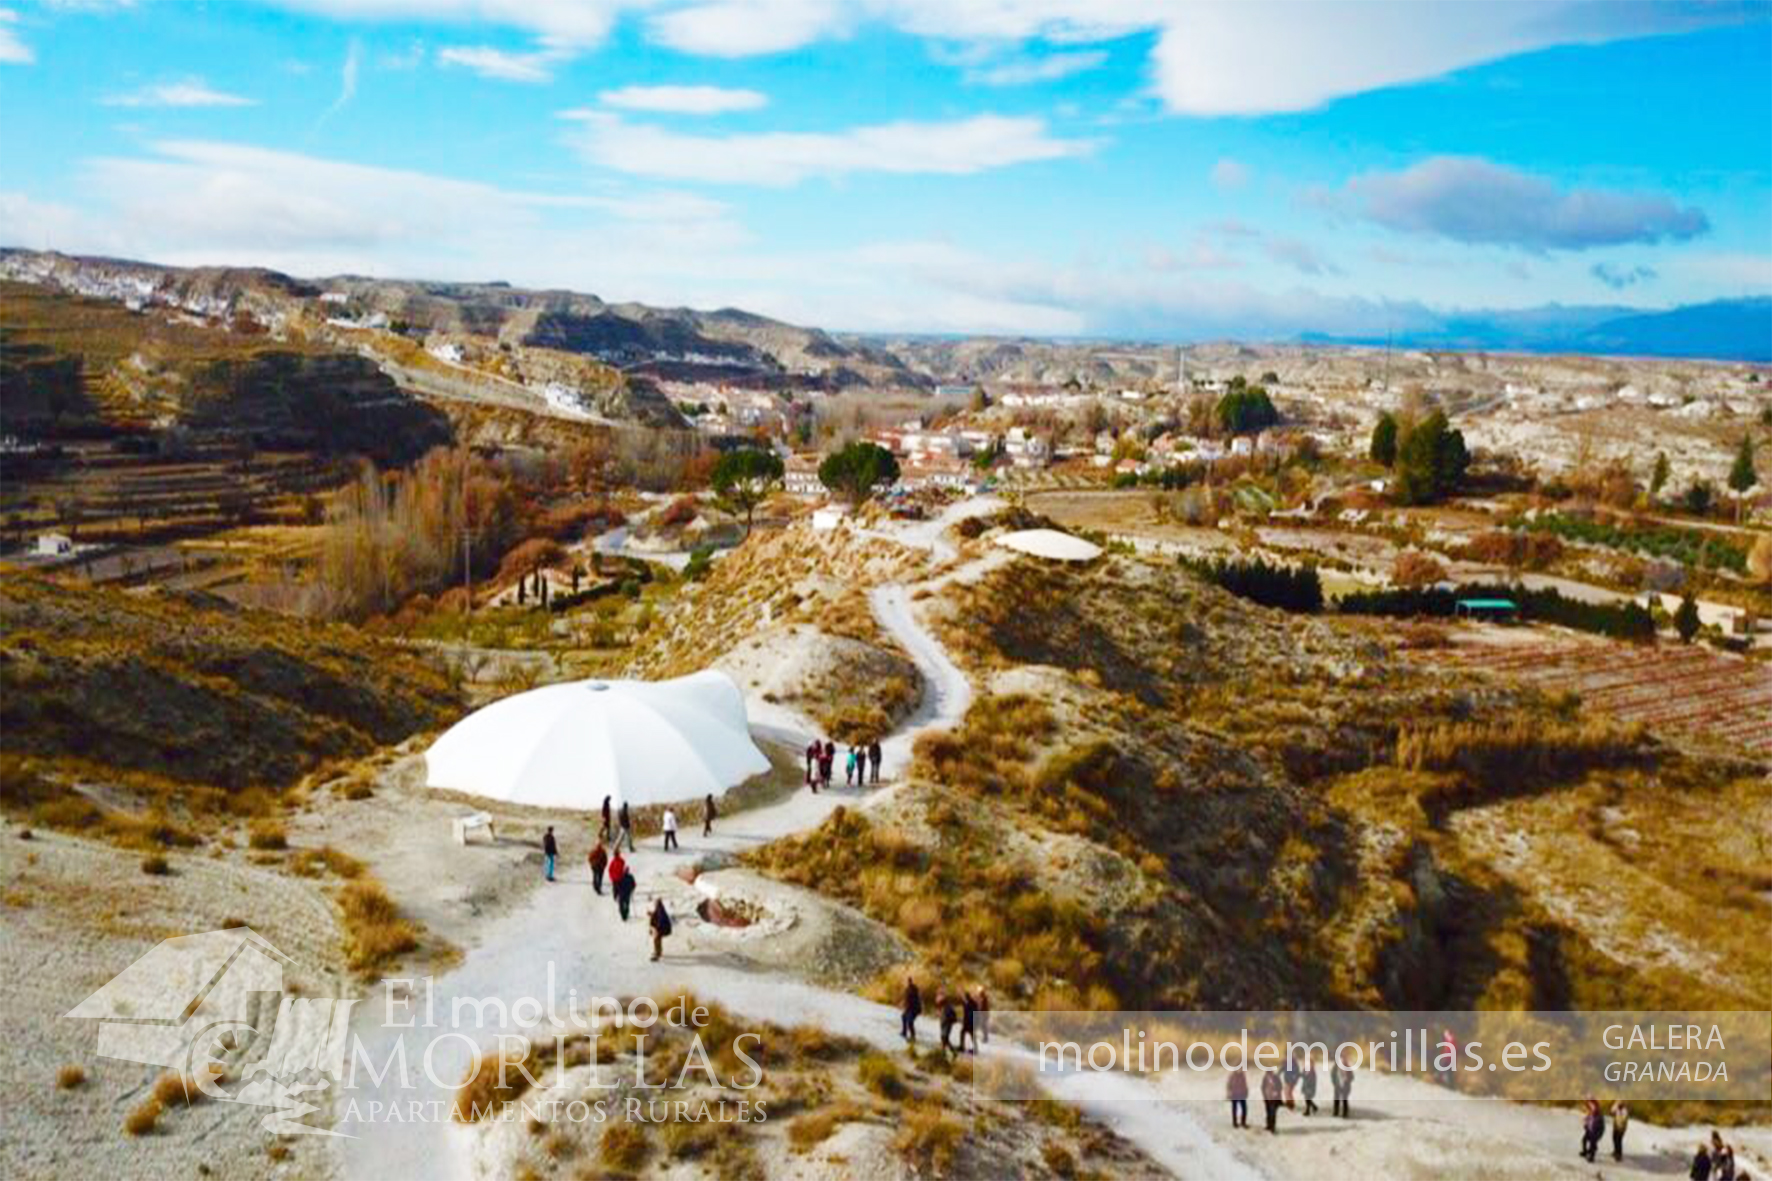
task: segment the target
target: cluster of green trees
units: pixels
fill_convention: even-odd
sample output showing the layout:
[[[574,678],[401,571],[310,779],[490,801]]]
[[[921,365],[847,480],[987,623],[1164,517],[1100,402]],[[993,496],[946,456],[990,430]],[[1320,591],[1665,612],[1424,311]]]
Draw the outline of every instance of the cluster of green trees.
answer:
[[[1553,535],[1566,540],[1631,551],[1679,562],[1695,568],[1725,568],[1738,573],[1746,573],[1748,551],[1726,537],[1709,530],[1655,525],[1627,525],[1554,513],[1542,513],[1534,519],[1514,522],[1511,527],[1534,533]]]
[[[1369,455],[1372,460],[1392,469],[1395,475],[1395,494],[1400,503],[1414,505],[1435,503],[1458,489],[1468,469],[1470,458],[1462,432],[1452,428],[1444,411],[1435,410],[1420,421],[1406,426],[1388,412],[1382,414],[1370,436]]]
[[[1262,559],[1204,561],[1183,557],[1180,564],[1233,594],[1260,604],[1299,613],[1316,613],[1322,611],[1324,600],[1320,579],[1316,567],[1309,565],[1297,567],[1269,563]]]
[[[1259,385],[1249,385],[1242,376],[1232,377],[1227,391],[1216,404],[1215,413],[1220,429],[1234,435],[1258,432],[1279,423],[1279,414],[1266,389]]]
[[[888,450],[874,443],[864,440],[852,442],[825,457],[819,468],[819,478],[826,488],[853,505],[858,505],[869,499],[881,485],[889,485],[899,478],[900,470],[895,456]]]
[[[1612,604],[1592,603],[1567,597],[1555,589],[1533,589],[1511,586],[1468,584],[1453,590],[1426,588],[1394,589],[1346,594],[1338,601],[1337,608],[1342,614],[1396,617],[1452,617],[1461,598],[1499,598],[1514,601],[1522,619],[1544,622],[1627,640],[1651,640],[1655,633],[1654,620],[1647,608],[1636,602]]]

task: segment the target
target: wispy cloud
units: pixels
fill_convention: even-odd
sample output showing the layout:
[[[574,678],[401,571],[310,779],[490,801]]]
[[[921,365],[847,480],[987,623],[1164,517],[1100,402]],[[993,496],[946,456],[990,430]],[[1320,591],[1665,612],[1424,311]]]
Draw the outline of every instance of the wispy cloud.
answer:
[[[551,80],[554,70],[574,55],[574,49],[566,44],[544,42],[538,49],[525,52],[513,52],[489,46],[455,46],[442,48],[436,54],[440,65],[465,67],[485,78],[526,83],[542,83]]]
[[[351,38],[340,72],[340,88],[334,100],[319,118],[322,123],[346,107],[356,95],[363,51],[360,39]]]
[[[1055,81],[1099,67],[1107,61],[1108,54],[1100,49],[1054,53],[1039,57],[1022,58],[967,70],[966,81],[989,86],[1002,87],[1020,86]]]
[[[163,107],[168,108],[193,108],[238,107],[255,105],[258,100],[210,88],[201,78],[188,78],[183,80],[149,85],[135,91],[107,96],[99,100],[106,106],[133,108]]]
[[[1629,267],[1602,262],[1590,267],[1590,274],[1604,285],[1614,290],[1623,290],[1638,283],[1652,280],[1658,277],[1655,269],[1641,265]]]
[[[1474,157],[1434,157],[1398,172],[1369,173],[1354,178],[1327,201],[1334,207],[1391,229],[1446,238],[1468,244],[1509,246],[1534,251],[1575,251],[1611,245],[1691,239],[1709,230],[1709,219],[1700,208],[1680,205],[1665,195],[1582,188],[1564,190],[1548,179]]]
[[[1218,160],[1211,169],[1210,176],[1211,183],[1217,188],[1226,190],[1239,188],[1246,184],[1250,178],[1251,173],[1248,166],[1232,158],[1226,157]]]
[[[1022,163],[1082,155],[1092,149],[1091,141],[1053,138],[1042,119],[986,114],[948,122],[899,122],[815,133],[777,132],[719,136],[682,134],[649,124],[636,124],[605,112],[577,111],[566,114],[582,124],[582,130],[568,138],[590,163],[624,172],[680,180],[784,187],[812,177],[839,177],[855,173],[930,174],[969,174]]]
[[[626,110],[688,114],[713,114],[761,109],[768,104],[768,97],[759,91],[702,85],[688,86],[661,85],[657,86],[630,86],[601,92],[597,99],[603,106]]]
[[[14,10],[0,8],[0,63],[9,64],[30,64],[36,59],[32,49],[20,38],[14,27],[18,21],[18,15]]]

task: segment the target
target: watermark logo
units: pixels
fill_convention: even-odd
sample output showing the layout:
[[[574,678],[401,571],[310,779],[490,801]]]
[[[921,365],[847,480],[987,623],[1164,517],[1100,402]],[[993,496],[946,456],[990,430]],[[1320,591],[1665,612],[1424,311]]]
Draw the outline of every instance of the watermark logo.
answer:
[[[97,1051],[101,1056],[168,1068],[212,1100],[271,1107],[260,1126],[273,1135],[341,1134],[302,1120],[320,1109],[304,1097],[326,1089],[344,1072],[352,1000],[295,997],[284,990],[283,973],[291,958],[246,926],[163,940],[64,1016],[98,1022]]]

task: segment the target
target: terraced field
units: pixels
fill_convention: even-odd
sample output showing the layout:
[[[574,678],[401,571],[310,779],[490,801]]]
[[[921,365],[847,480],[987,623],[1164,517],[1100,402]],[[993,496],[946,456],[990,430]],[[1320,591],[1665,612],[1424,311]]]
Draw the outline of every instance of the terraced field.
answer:
[[[1772,667],[1703,647],[1663,644],[1638,646],[1608,642],[1540,628],[1527,631],[1484,627],[1455,629],[1452,647],[1421,652],[1423,658],[1520,678],[1547,690],[1576,692],[1584,703],[1628,722],[1730,742],[1758,754],[1772,754]]]

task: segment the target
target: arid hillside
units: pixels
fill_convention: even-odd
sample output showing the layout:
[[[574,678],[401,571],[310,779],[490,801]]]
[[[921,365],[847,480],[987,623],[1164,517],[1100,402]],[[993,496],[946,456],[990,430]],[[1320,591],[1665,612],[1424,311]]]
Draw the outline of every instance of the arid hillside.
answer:
[[[833,818],[820,831],[765,849],[756,860],[769,872],[839,897],[899,928],[950,983],[989,978],[1012,1005],[1206,1007],[1379,1004],[1395,1007],[1757,1005],[1772,997],[1772,957],[1737,934],[1772,919],[1763,855],[1729,834],[1768,808],[1754,766],[1690,752],[1582,709],[1578,701],[1413,664],[1373,628],[1286,615],[1233,598],[1173,566],[1112,555],[1080,571],[1020,559],[946,593],[931,609],[980,693],[960,731],[923,740],[911,784],[882,803]],[[1674,852],[1694,844],[1707,849],[1708,869],[1696,874]],[[1678,840],[1650,836],[1650,820],[1677,823]],[[1644,932],[1656,921],[1670,924],[1651,944]]]

